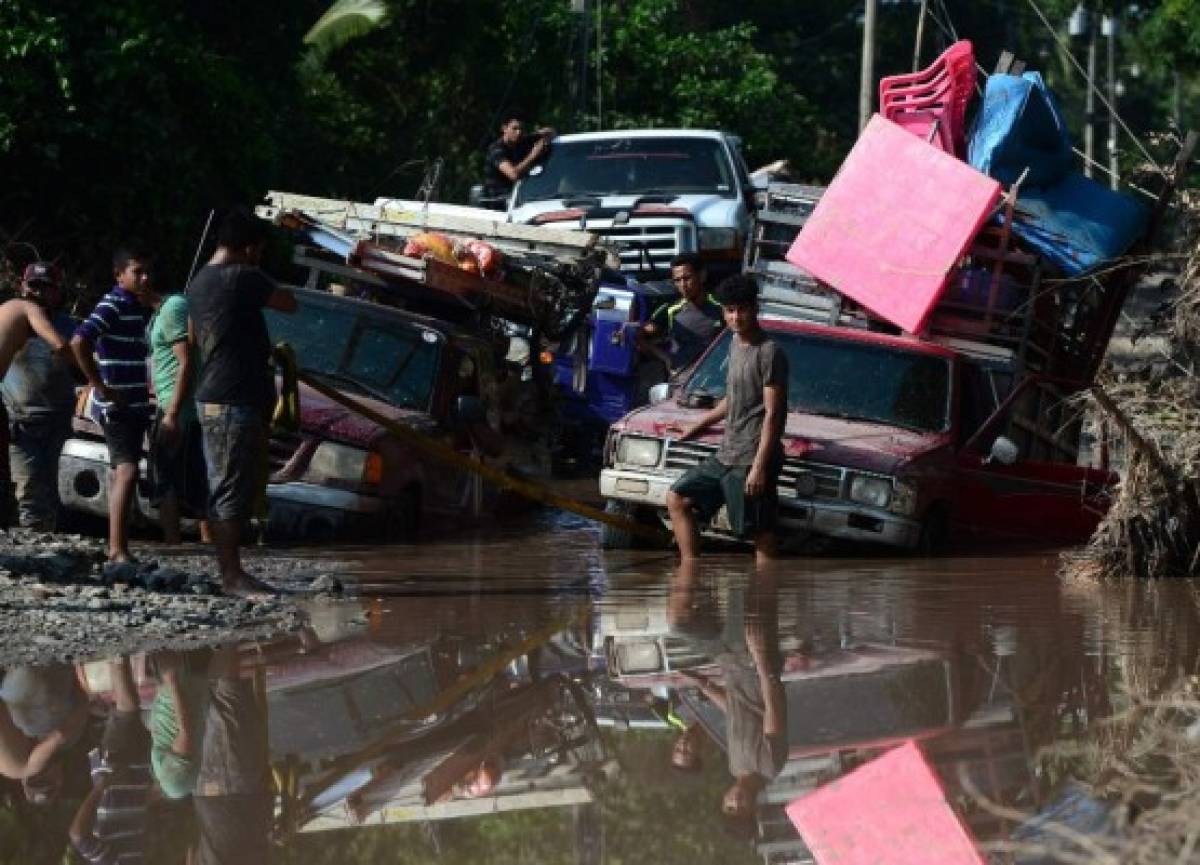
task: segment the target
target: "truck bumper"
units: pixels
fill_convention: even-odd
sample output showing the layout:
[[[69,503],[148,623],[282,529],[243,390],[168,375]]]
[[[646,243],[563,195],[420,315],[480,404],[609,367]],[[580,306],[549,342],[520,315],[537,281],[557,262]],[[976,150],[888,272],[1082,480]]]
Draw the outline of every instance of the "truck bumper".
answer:
[[[268,484],[268,533],[280,537],[323,539],[374,525],[385,504],[381,498],[303,482]],[[108,451],[104,442],[73,438],[66,441],[59,464],[58,483],[61,502],[69,509],[104,517],[108,517]],[[157,519],[157,513],[139,488],[133,507],[139,517],[150,520]],[[139,465],[141,477],[146,477],[146,464],[144,458]]]
[[[920,523],[883,510],[851,503],[796,498],[780,491],[779,526],[784,535],[809,533],[851,542],[876,544],[911,549],[919,545]],[[607,468],[600,473],[600,493],[606,498],[617,499],[659,509],[665,522],[666,494],[676,478],[672,476],[653,475],[631,470]],[[718,527],[704,533],[720,537],[722,533],[719,528],[723,513],[714,520]]]
[[[332,539],[340,535],[365,533],[378,523],[378,517],[385,505],[381,498],[302,482],[291,482],[282,484],[269,484],[267,488],[268,508],[267,535],[273,538],[298,538],[306,540],[319,540]]]

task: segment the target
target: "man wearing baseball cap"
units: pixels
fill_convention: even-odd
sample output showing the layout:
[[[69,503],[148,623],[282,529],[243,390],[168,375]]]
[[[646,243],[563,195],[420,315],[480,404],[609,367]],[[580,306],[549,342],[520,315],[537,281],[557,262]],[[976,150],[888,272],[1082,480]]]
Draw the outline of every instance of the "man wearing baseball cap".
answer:
[[[17,500],[17,518],[20,526],[45,531],[56,530],[59,507],[57,480],[59,458],[64,444],[70,433],[75,400],[75,385],[70,360],[66,355],[56,356],[47,341],[31,338],[16,354],[0,386],[0,394],[9,417],[10,444],[8,448],[11,472]],[[26,266],[20,289],[20,296],[39,305],[49,317],[54,328],[64,340],[70,340],[75,324],[61,308],[63,298],[61,270],[51,263],[39,261]]]
[[[25,297],[11,299],[0,305],[0,376],[6,376],[16,354],[23,348],[33,335],[45,341],[54,355],[60,357],[67,356],[68,345],[56,329],[40,303]],[[7,412],[0,401],[0,455],[0,491],[4,504],[0,511],[0,523],[8,527],[11,492],[11,476],[9,464],[9,421]],[[43,262],[36,262],[26,269],[21,291],[29,282],[40,290],[47,281],[54,281],[56,270],[53,265]]]

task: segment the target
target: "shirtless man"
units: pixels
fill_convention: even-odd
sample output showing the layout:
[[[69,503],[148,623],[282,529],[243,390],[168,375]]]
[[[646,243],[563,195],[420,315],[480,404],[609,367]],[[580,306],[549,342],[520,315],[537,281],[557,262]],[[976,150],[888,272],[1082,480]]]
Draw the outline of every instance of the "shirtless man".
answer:
[[[14,298],[0,305],[0,379],[6,374],[17,352],[23,348],[31,336],[36,335],[46,342],[56,357],[70,357],[68,344],[54,326],[43,307],[35,301],[23,298]],[[11,494],[11,478],[9,458],[9,419],[2,403],[0,403],[0,493],[3,497],[3,504],[0,508],[0,525],[7,527],[10,511],[8,504]],[[25,281],[51,267],[46,263],[36,262],[25,269]]]

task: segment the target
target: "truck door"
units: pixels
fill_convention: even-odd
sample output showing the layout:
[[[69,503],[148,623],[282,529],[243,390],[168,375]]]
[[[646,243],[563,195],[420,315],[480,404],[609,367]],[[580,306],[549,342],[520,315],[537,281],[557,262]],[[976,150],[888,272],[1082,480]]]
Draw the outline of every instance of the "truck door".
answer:
[[[1110,472],[1077,465],[1069,430],[1058,443],[1047,441],[1047,421],[1053,421],[1055,412],[1044,408],[1046,396],[1036,396],[1037,379],[1027,378],[1005,399],[997,387],[997,374],[973,364],[963,364],[960,405],[960,445],[956,459],[956,503],[952,521],[958,529],[978,537],[1043,542],[1080,542],[1090,535],[1106,508],[1106,491],[1116,478]],[[1017,445],[1018,458],[1008,466],[990,457],[993,443],[1002,433]]]

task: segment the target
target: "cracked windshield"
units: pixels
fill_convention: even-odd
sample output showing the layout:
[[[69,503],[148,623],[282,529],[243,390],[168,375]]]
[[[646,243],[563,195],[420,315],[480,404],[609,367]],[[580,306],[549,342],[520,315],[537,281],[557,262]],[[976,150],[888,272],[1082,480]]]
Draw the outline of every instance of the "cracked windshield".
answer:
[[[19,0],[0,9],[0,411],[0,865],[533,865],[1200,865],[1200,390],[1196,388],[1200,229],[1196,165],[1200,5],[1027,0],[724,4],[708,0],[535,0],[515,4],[350,0],[281,3],[85,4],[66,17]]]

